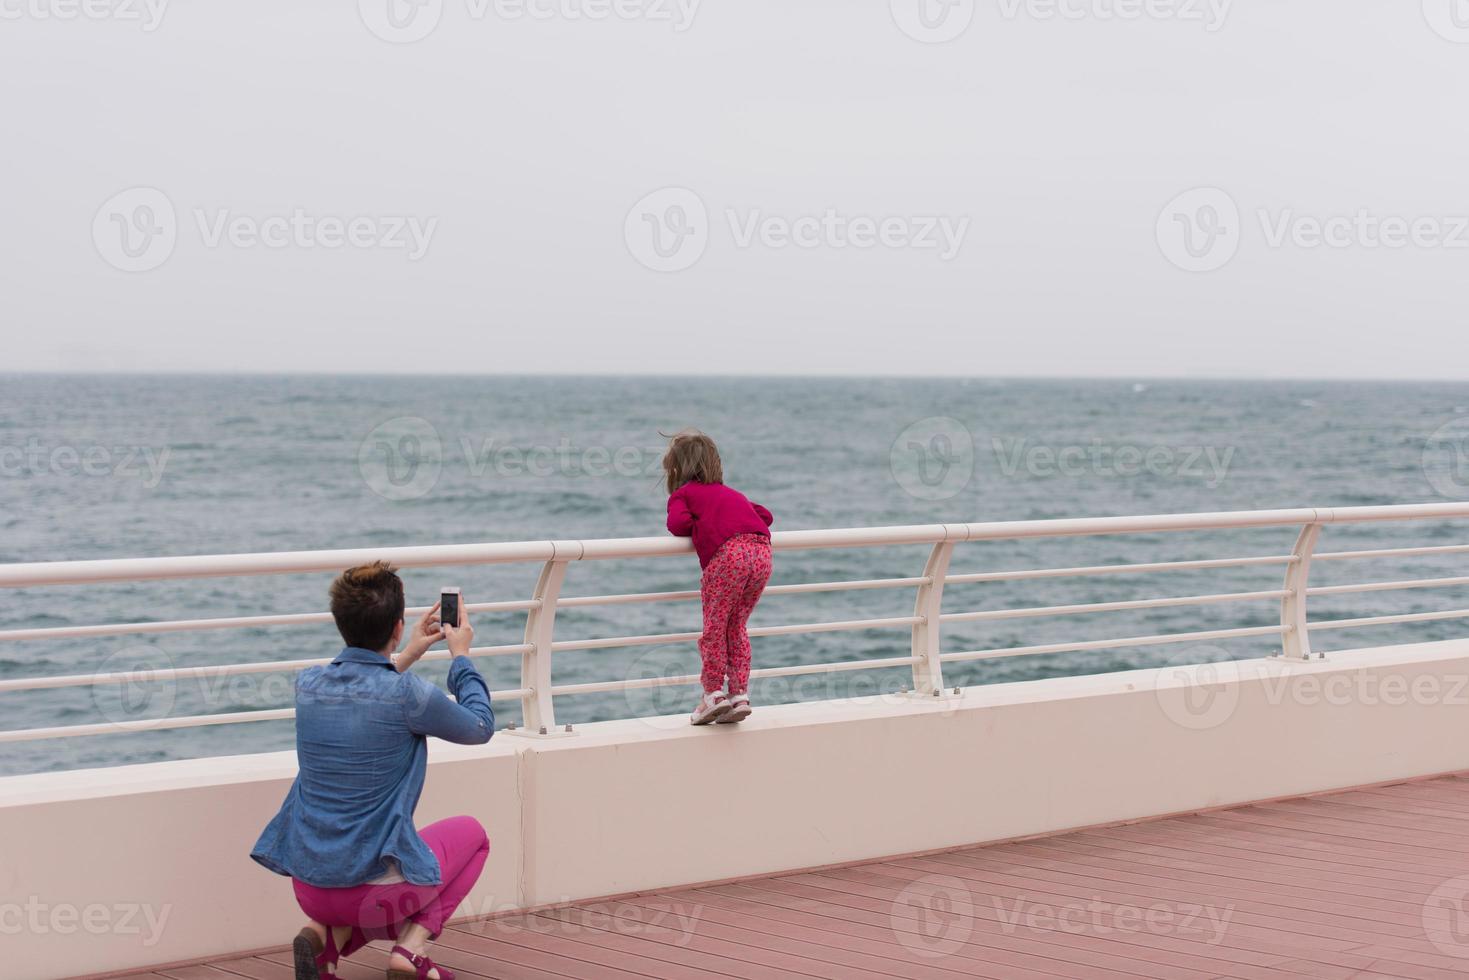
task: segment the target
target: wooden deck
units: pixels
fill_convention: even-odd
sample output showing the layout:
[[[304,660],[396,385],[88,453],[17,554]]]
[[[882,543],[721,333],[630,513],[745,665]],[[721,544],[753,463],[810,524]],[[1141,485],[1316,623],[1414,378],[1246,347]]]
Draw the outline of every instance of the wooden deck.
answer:
[[[1469,778],[1451,777],[958,851],[667,893],[466,924],[447,929],[433,955],[465,978],[571,978],[600,980],[821,977],[843,980],[996,978],[1002,980],[1138,977],[1180,980],[1212,978],[1441,978],[1469,976],[1469,876],[1469,833]],[[135,980],[292,980],[288,950],[134,975]],[[387,954],[373,946],[340,966],[342,980],[381,978]]]

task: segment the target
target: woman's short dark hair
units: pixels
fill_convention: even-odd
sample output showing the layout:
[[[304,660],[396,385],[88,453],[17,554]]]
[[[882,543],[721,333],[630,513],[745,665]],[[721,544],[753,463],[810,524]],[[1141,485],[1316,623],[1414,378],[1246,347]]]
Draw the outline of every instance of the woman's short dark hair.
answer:
[[[331,611],[342,639],[348,646],[381,652],[390,643],[395,627],[403,620],[405,605],[403,585],[393,566],[382,561],[346,569],[335,579],[330,588]]]

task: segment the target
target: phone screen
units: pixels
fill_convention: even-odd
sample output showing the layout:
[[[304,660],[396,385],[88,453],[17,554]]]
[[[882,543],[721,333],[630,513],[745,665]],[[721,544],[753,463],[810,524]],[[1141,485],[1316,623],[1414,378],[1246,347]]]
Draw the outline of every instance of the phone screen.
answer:
[[[460,593],[454,593],[446,592],[441,595],[440,619],[442,624],[457,628],[460,623],[459,605],[460,601]]]

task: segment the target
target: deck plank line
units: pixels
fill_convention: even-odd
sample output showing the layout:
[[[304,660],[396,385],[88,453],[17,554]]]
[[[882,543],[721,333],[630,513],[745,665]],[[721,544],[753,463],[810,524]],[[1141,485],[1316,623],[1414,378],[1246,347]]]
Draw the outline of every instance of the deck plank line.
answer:
[[[1016,846],[1016,854],[1044,857],[1050,862],[1064,865],[1068,859],[1108,866],[1118,865],[1205,874],[1248,882],[1265,880],[1319,894],[1322,882],[1329,883],[1334,895],[1416,905],[1424,889],[1397,889],[1384,887],[1378,882],[1394,880],[1370,878],[1311,867],[1304,862],[1281,864],[1253,859],[1254,852],[1236,848],[1218,848],[1209,852],[1184,850],[1165,843],[1128,842],[1104,847],[1090,845],[1085,841],[1055,838]]]
[[[1095,942],[1067,945],[1060,942],[1061,936],[1047,933],[1042,937],[1011,937],[998,930],[969,938],[964,945],[964,954],[984,959],[974,947],[979,946],[1009,949],[1018,953],[1038,953],[1068,962],[1084,965],[1093,965],[1156,980],[1213,980],[1210,974],[1184,966],[1156,963],[1140,957],[1098,949]],[[737,893],[759,903],[803,911],[809,909],[815,914],[869,927],[883,928],[888,917],[834,903],[816,903],[808,897],[790,895],[767,887],[771,882],[763,881],[731,887],[739,889]],[[975,923],[985,921],[976,917]]]
[[[902,947],[793,925],[771,919],[763,919],[754,934],[756,943],[781,945],[792,944],[805,948],[816,946],[822,947],[822,955],[831,955],[836,963],[847,962],[849,958],[873,964],[873,969],[911,980],[950,980],[977,975],[972,971],[958,971],[944,967],[936,961],[915,961],[901,958],[906,951]],[[748,928],[750,916],[742,916],[715,905],[702,906],[702,915],[715,922]],[[1043,980],[1063,975],[1006,967],[1007,972],[984,974],[1008,980],[1012,977],[1022,980]]]
[[[1212,898],[1226,898],[1295,913],[1304,899],[1313,900],[1312,911],[1337,918],[1356,919],[1372,923],[1388,923],[1416,928],[1420,918],[1417,904],[1411,904],[1412,911],[1385,906],[1364,907],[1321,899],[1321,895],[1293,893],[1260,881],[1254,889],[1219,881],[1200,880],[1204,875],[1185,876],[1185,871],[1170,876],[1143,870],[1125,870],[1102,867],[1077,862],[1064,869],[1052,869],[980,855],[956,855],[932,862],[997,874],[1083,888],[1092,888],[1108,885],[1123,891],[1146,888],[1145,896],[1174,897],[1190,900],[1202,893]]]
[[[980,940],[973,940],[977,950],[953,961],[964,964],[977,963],[1003,965],[1019,965],[1074,980],[1099,980],[1121,976],[1138,976],[1134,973],[1105,969],[1062,958],[1064,954],[1053,956],[1053,952],[1043,943],[1019,951],[1005,946],[985,948]],[[764,905],[733,896],[709,894],[707,900],[753,918],[800,924],[829,933],[842,940],[849,938],[897,946],[895,934],[888,930],[889,940],[869,927],[840,920],[832,920],[803,910]]]

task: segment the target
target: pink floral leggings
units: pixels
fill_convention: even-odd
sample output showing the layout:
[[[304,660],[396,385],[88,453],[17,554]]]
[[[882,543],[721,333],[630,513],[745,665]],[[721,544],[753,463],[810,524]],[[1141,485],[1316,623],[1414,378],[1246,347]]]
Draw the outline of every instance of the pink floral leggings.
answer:
[[[731,538],[721,546],[703,573],[701,584],[703,611],[703,630],[698,644],[703,663],[702,682],[706,693],[723,690],[727,677],[730,694],[745,693],[748,687],[751,661],[751,649],[746,624],[771,575],[772,559],[769,538],[758,534],[741,534]]]

